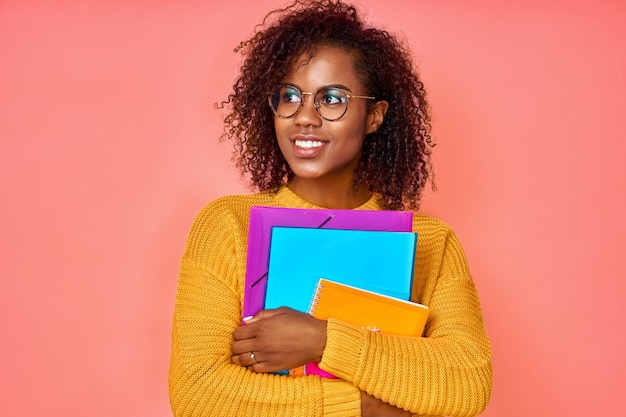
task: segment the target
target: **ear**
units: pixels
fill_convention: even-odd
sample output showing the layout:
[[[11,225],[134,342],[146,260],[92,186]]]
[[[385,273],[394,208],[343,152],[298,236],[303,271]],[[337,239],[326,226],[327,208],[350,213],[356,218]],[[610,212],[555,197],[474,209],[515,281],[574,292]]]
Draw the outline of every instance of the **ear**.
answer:
[[[381,100],[374,103],[369,109],[367,120],[366,134],[374,133],[382,124],[384,120],[387,111],[389,107],[389,103],[385,100]]]

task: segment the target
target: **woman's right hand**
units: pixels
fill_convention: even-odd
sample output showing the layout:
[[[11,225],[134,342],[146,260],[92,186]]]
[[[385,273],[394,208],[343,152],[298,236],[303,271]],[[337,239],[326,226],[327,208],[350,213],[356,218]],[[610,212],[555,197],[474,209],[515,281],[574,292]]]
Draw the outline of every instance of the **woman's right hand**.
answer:
[[[364,392],[361,392],[361,417],[411,417],[412,413],[384,402]]]
[[[239,327],[234,331],[231,361],[236,364],[247,367],[256,372],[272,372],[295,368],[310,362],[320,362],[326,341],[326,321],[317,319],[310,315],[290,308],[283,307],[277,309],[263,310],[252,318],[245,320],[245,325]]]

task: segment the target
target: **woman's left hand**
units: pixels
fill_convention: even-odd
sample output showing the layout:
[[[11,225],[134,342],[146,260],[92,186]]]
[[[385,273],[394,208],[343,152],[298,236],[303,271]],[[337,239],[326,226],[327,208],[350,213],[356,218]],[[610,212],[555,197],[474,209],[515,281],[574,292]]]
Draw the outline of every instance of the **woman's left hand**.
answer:
[[[234,364],[245,366],[256,372],[273,372],[295,368],[310,362],[320,362],[326,342],[326,321],[317,319],[310,315],[288,308],[284,307],[279,309],[263,310],[250,319],[245,321],[245,325],[238,327],[233,334],[234,339],[231,360]]]

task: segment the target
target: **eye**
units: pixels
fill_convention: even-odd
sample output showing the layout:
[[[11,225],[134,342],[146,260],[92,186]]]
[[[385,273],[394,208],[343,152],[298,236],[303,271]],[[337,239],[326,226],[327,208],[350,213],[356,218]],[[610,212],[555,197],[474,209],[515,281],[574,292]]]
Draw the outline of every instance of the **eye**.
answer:
[[[345,93],[343,91],[335,89],[326,89],[328,90],[323,90],[318,93],[318,98],[320,105],[329,106],[341,104],[345,103],[347,98]]]
[[[283,87],[283,88],[281,92],[281,98],[282,102],[287,103],[297,103],[301,102],[301,96],[300,91],[295,88],[286,86],[288,87]]]

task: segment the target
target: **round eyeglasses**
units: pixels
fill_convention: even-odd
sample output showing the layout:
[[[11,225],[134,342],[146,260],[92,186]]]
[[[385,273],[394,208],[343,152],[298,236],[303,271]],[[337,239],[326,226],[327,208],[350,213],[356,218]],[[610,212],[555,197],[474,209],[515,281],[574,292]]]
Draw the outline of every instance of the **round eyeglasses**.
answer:
[[[321,117],[328,121],[334,121],[339,119],[344,116],[348,107],[349,99],[356,98],[374,100],[376,97],[351,95],[347,94],[344,90],[333,87],[324,88],[315,93],[311,92],[304,92],[296,87],[289,85],[283,85],[274,89],[268,99],[271,108],[276,116],[283,118],[289,118],[295,116],[300,110],[304,104],[303,95],[309,95],[313,96],[315,108]]]

